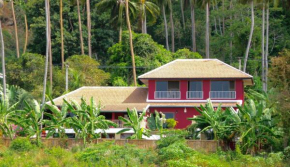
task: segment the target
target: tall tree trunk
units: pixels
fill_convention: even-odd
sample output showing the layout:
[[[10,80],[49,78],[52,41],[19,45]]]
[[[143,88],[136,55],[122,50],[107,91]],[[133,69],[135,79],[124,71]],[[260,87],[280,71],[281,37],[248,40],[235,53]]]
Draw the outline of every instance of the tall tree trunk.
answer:
[[[2,63],[2,67],[3,83],[3,96],[5,100],[6,98],[6,76],[5,61],[5,57],[4,42],[2,30],[2,24],[0,19],[0,32],[1,48],[1,53]]]
[[[144,22],[144,26],[145,34],[147,34],[147,22],[146,11],[143,12],[145,12],[145,16],[143,17],[145,17]]]
[[[222,20],[223,28],[223,35],[225,32],[225,18],[224,14],[225,10],[224,4],[224,0],[222,0],[222,4],[223,16]]]
[[[214,17],[214,23],[215,29],[215,33],[218,34],[217,25],[217,20],[215,16]],[[213,6],[212,4],[212,9],[215,10],[214,4]]]
[[[223,35],[221,24],[221,20],[219,16],[218,18],[219,26],[220,34]],[[217,0],[216,2],[216,8],[219,13],[219,10]]]
[[[264,92],[265,90],[265,56],[264,52],[265,46],[264,47],[265,41],[264,37],[265,35],[265,5],[263,2],[262,13],[262,26],[261,43],[262,41],[261,45],[261,49],[262,65],[262,85]]]
[[[50,82],[49,93],[52,93],[48,95],[52,96],[53,82],[53,62],[52,49],[51,42],[49,44],[49,66],[50,72],[49,70],[50,78]],[[48,16],[49,18],[49,37],[51,38],[51,26],[50,15],[50,11]],[[50,5],[48,1],[49,7]],[[49,40],[51,41],[51,39]]]
[[[60,25],[61,41],[61,55],[62,69],[64,69],[64,40],[63,25],[63,4],[62,0],[60,0]]]
[[[210,58],[209,47],[209,4],[207,1],[206,6],[206,42],[205,40],[206,44],[206,58]]]
[[[25,28],[25,41],[23,50],[23,54],[26,53],[27,46],[28,42],[28,27],[27,18],[26,14],[24,14]]]
[[[42,100],[42,104],[41,106],[43,109],[45,102],[46,91],[47,79],[48,66],[49,52],[50,41],[49,24],[49,16],[50,12],[49,11],[49,0],[45,0],[45,4],[46,20],[46,52],[45,67],[44,76],[43,89]],[[42,113],[42,120],[43,118],[43,111]],[[41,124],[41,130],[42,128],[42,122]]]
[[[247,63],[249,52],[251,45],[252,39],[254,28],[254,23],[255,25],[254,20],[254,4],[253,0],[251,0],[251,26],[250,35],[248,41],[247,49],[246,50],[244,62],[243,71],[246,72]]]
[[[87,21],[88,37],[88,53],[91,58],[92,56],[91,41],[91,21],[90,6],[90,0],[86,0],[87,8]]]
[[[194,6],[190,0],[191,12],[191,22],[192,38],[192,51],[195,52],[197,51],[196,44],[196,34],[195,30],[196,32],[195,25],[195,15]]]
[[[123,42],[122,41],[122,25],[120,25],[119,30],[119,43]]]
[[[185,29],[185,21],[184,12],[184,8],[183,4],[184,0],[180,0],[181,11],[182,19],[183,29]]]
[[[162,5],[162,10],[164,22],[165,35],[166,43],[166,49],[169,50],[169,46],[168,31],[167,18],[166,19],[165,7],[166,6]]]
[[[19,49],[18,36],[17,23],[15,13],[14,7],[14,3],[13,0],[11,0],[11,4],[13,19],[14,24],[15,36],[16,48],[17,58],[21,57],[20,56]]]
[[[81,18],[80,7],[79,0],[77,0],[77,6],[78,14],[78,18],[79,30],[80,36],[81,50],[81,54],[84,55],[84,47],[83,42],[82,27]]]
[[[175,43],[174,38],[175,40],[174,35],[174,26],[173,17],[172,4],[171,0],[170,1],[170,16],[171,30],[171,43],[172,47],[171,45],[172,49],[171,47],[172,52],[175,52]]]
[[[233,38],[232,40],[233,36],[233,32],[231,30],[230,35],[230,63],[232,63],[233,59],[232,54],[232,52],[233,48],[232,50],[233,46]],[[230,0],[230,12],[232,10],[233,6],[232,0]],[[231,13],[230,18],[230,28],[232,25],[232,21],[233,17]],[[239,60],[239,65],[240,63],[240,58]],[[238,69],[241,70],[241,68]]]
[[[133,43],[131,27],[129,12],[129,3],[128,5],[129,1],[128,3],[129,0],[125,0],[126,15],[126,19],[129,33],[130,47],[132,62],[133,74],[134,82],[134,86],[137,86],[136,73],[135,62],[134,51],[133,47]]]
[[[269,47],[269,13],[270,15],[269,10],[269,2],[267,2],[267,6],[266,19],[266,44],[265,48],[266,46],[265,51],[265,67],[266,65],[265,69],[266,67],[265,74],[265,91],[267,91],[268,87],[268,63]]]

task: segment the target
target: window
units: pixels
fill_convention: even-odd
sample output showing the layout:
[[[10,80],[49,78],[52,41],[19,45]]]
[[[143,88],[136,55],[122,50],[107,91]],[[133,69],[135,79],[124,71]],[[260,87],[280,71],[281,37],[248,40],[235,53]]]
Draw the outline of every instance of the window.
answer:
[[[156,91],[179,91],[179,81],[157,81],[156,84]]]
[[[235,91],[235,82],[233,81],[211,81],[211,91]]]
[[[168,119],[173,118],[174,120],[174,113],[168,113],[164,112],[166,113],[162,113],[165,114],[165,118]]]
[[[202,81],[189,81],[188,87],[188,91],[202,91]]]

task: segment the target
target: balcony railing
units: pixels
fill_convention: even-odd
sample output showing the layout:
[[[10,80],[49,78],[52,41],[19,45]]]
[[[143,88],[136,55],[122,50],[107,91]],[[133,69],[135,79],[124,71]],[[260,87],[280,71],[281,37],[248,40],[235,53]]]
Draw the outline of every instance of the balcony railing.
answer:
[[[187,99],[203,99],[203,91],[187,91]]]
[[[155,95],[154,93],[155,99],[180,99],[181,95],[180,97],[180,91],[155,91]]]
[[[236,99],[236,91],[211,91],[210,94],[210,98],[213,99]]]

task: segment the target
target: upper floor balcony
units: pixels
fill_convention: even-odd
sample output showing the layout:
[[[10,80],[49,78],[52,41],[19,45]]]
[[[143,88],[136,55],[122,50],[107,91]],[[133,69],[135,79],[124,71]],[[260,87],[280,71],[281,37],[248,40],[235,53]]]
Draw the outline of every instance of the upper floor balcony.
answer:
[[[183,80],[181,81],[155,81],[155,87],[154,91],[150,91],[149,94],[153,95],[152,100],[156,99],[157,100],[205,100],[209,98],[216,100],[239,99],[239,98],[243,99],[243,85],[238,83],[238,88],[236,88],[236,80],[214,80],[200,81],[196,80],[190,81]],[[236,93],[238,89],[238,94]]]

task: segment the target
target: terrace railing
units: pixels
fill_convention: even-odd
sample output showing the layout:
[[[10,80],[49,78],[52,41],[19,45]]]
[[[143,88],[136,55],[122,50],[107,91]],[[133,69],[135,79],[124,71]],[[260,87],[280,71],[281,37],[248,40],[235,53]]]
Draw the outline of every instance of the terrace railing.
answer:
[[[210,94],[210,98],[213,99],[236,99],[236,91],[211,91]]]
[[[155,91],[154,97],[156,98],[154,99],[179,99],[181,98],[180,93],[180,91]]]
[[[187,91],[187,99],[203,99],[203,91]]]

